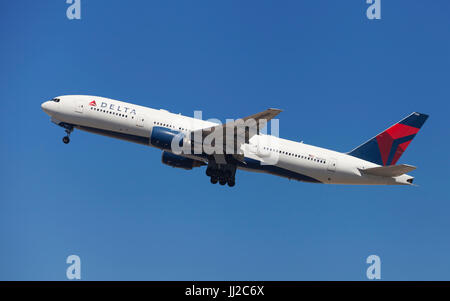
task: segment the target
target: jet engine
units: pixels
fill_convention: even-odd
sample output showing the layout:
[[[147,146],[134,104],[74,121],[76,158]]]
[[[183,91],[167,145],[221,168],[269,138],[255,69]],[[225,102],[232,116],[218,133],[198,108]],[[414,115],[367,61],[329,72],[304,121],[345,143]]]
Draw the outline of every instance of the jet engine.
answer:
[[[178,168],[182,168],[188,170],[193,169],[191,168],[202,166],[207,164],[202,161],[194,160],[194,159],[183,157],[169,152],[163,151],[162,154],[162,163],[170,166]]]
[[[162,127],[153,127],[150,139],[150,143],[154,146],[164,150],[172,150],[172,141],[177,144],[177,147],[183,147],[184,134],[178,131],[177,131]]]

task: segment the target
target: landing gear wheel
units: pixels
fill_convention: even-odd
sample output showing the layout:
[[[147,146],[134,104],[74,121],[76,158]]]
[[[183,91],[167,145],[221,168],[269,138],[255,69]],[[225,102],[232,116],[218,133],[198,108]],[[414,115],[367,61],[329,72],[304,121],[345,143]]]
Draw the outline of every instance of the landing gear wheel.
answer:
[[[218,178],[213,176],[212,176],[210,180],[210,181],[212,184],[216,184],[218,182]]]
[[[73,131],[74,129],[73,125],[68,124],[64,123],[60,123],[59,126],[63,127],[65,129],[66,135],[62,140],[64,144],[68,144],[70,141],[70,135]]]
[[[66,137],[63,137],[62,141],[64,142],[62,143],[68,144],[70,142],[70,138],[68,136],[64,136]]]
[[[235,181],[234,180],[230,180],[227,182],[229,187],[231,187],[235,186]]]
[[[219,181],[220,186],[221,185],[225,185],[227,181],[226,180],[225,178],[220,178]]]

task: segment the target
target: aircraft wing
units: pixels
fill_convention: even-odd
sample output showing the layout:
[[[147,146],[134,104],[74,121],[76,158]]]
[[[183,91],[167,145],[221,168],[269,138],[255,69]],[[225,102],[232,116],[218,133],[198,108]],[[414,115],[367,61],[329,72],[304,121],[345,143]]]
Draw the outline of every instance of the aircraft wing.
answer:
[[[405,164],[401,164],[399,165],[393,165],[377,167],[365,169],[360,169],[361,172],[367,174],[379,176],[390,177],[396,177],[402,175],[411,171],[415,170],[416,168],[417,167]]]
[[[282,110],[270,108],[264,111],[224,124],[202,129],[191,132],[191,137],[192,141],[195,141],[196,137],[201,137],[202,141],[209,135],[217,131],[222,131],[217,135],[222,135],[225,151],[225,145],[228,145],[227,138],[235,141],[229,141],[230,142],[234,142],[233,144],[238,151],[241,145],[242,144],[247,143],[250,138],[259,133],[260,129],[266,126],[267,122],[279,114]],[[234,134],[227,137],[227,132]]]

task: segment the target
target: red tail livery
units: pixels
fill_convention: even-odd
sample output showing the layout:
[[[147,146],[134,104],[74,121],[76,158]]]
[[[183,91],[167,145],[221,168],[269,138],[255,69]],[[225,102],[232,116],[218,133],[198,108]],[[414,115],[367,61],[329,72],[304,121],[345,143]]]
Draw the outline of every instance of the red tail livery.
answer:
[[[347,154],[384,166],[391,165],[395,165],[408,146],[427,119],[428,115],[420,113],[414,112],[402,120],[350,152]]]

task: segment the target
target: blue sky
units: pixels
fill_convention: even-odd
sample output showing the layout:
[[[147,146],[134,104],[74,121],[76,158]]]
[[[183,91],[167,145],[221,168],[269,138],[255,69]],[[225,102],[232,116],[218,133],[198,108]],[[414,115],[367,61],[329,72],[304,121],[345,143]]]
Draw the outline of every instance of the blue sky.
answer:
[[[82,20],[68,21],[65,1],[28,1],[1,1],[0,36],[1,124],[0,280],[66,280],[66,257],[72,254],[80,255],[83,280],[366,280],[367,256],[377,253],[382,263],[382,280],[449,280],[450,260],[450,201],[448,186],[450,39],[449,1],[382,1],[382,20],[368,21],[365,0],[343,1],[132,1],[82,1]],[[203,118],[239,118],[273,107],[285,110],[279,115],[281,137],[346,152],[414,111],[426,113],[431,116],[399,162],[419,166],[413,174],[419,187],[360,187],[307,184],[267,175],[238,172],[236,186],[232,189],[210,184],[202,168],[189,172],[161,165],[159,150],[77,131],[69,145],[62,144],[63,130],[52,124],[39,106],[43,101],[62,94],[86,94],[99,95],[192,116],[194,110],[203,110]]]

